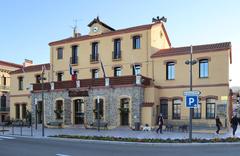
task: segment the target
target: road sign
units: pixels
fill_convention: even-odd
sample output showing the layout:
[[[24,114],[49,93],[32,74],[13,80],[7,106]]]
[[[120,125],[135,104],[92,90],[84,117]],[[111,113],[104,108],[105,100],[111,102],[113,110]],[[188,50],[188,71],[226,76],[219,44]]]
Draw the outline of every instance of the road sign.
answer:
[[[193,91],[184,91],[183,95],[184,93],[184,96],[199,95],[202,93],[200,91],[195,90]]]
[[[198,95],[187,95],[185,98],[186,102],[185,100],[186,106],[186,107],[191,108],[199,107],[198,106],[199,103],[199,99]]]

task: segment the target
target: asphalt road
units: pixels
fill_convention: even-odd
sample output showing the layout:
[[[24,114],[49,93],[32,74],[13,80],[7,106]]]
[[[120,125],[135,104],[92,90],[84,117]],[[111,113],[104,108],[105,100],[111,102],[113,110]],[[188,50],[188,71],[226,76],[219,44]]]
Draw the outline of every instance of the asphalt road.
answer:
[[[240,152],[240,145],[231,145],[233,144],[221,145],[217,144],[211,145],[172,145],[157,145],[152,146],[148,145],[124,144],[94,143],[96,142],[86,142],[67,140],[44,139],[24,138],[19,137],[9,138],[2,138],[0,135],[0,156],[160,156],[204,156],[238,156]]]

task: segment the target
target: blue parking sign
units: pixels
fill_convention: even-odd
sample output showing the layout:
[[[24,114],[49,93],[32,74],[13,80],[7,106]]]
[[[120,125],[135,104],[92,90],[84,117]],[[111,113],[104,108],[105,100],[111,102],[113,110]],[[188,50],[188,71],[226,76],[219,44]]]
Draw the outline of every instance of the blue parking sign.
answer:
[[[186,96],[185,100],[186,99],[185,103],[186,101],[186,107],[191,108],[199,107],[198,106],[199,100],[198,95],[188,95],[190,96]]]

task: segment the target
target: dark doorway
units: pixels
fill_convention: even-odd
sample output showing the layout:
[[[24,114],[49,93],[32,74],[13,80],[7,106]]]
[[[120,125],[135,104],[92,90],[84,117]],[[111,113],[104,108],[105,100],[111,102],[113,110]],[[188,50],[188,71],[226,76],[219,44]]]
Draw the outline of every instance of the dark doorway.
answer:
[[[43,123],[42,122],[42,117],[43,117],[42,115],[43,111],[42,113],[43,109],[42,105],[43,107],[42,102],[42,101],[38,101],[37,108],[37,119],[39,124]]]
[[[78,100],[74,100],[74,112],[75,120],[75,124],[84,124],[84,101],[81,99],[76,99]]]
[[[120,124],[123,126],[125,126],[129,125],[129,103],[130,99],[128,98],[123,98],[125,99],[121,99],[120,102]]]
[[[160,112],[163,116],[164,119],[168,119],[168,99],[161,99],[160,102]]]

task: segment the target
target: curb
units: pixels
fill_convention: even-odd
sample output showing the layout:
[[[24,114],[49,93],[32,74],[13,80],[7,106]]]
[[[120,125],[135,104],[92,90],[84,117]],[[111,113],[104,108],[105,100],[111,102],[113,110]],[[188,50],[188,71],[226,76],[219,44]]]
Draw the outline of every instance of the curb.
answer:
[[[153,143],[135,142],[130,142],[118,141],[114,141],[96,140],[87,140],[81,139],[63,138],[51,137],[47,137],[47,139],[54,140],[59,140],[70,141],[86,143],[104,144],[124,145],[130,145],[147,146],[180,146],[207,146],[212,145],[210,146],[219,145],[240,145],[240,142],[226,142],[208,143]]]
[[[6,137],[6,136],[18,138],[38,139],[43,139],[59,141],[63,141],[80,142],[84,143],[99,144],[103,144],[124,145],[129,145],[146,146],[182,146],[204,146],[225,145],[240,145],[240,142],[225,142],[207,143],[155,143],[137,142],[132,142],[116,141],[98,140],[91,140],[79,139],[67,138],[49,137],[48,136],[44,137],[38,137],[24,136],[6,135],[0,135],[1,136]]]

